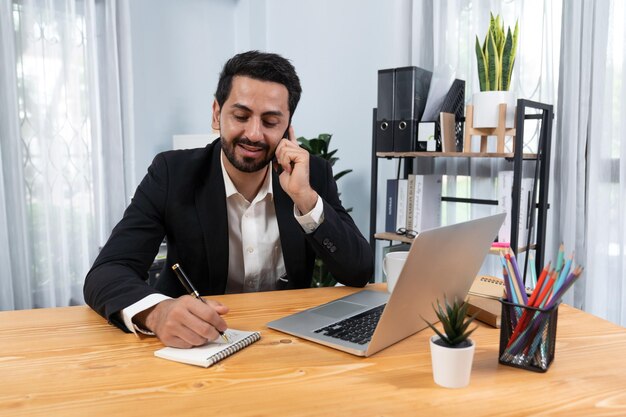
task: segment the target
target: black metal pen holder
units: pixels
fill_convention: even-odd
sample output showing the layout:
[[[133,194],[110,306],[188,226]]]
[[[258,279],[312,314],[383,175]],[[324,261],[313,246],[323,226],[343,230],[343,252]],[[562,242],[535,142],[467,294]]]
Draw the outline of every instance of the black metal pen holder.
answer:
[[[558,303],[547,309],[538,308],[512,303],[501,299],[502,313],[499,354],[499,363],[506,365],[537,372],[546,372],[554,359],[558,311]]]

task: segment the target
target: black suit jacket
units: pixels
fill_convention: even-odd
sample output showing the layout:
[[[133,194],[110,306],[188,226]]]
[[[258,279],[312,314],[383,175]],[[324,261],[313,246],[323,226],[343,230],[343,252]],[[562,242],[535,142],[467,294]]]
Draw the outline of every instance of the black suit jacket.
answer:
[[[228,232],[225,190],[220,162],[221,148],[219,139],[202,149],[171,151],[160,153],[154,159],[131,202],[86,276],[84,287],[85,300],[92,308],[112,323],[125,330],[117,312],[152,293],[162,293],[175,298],[186,293],[170,268],[175,263],[180,263],[196,288],[203,295],[224,294],[228,272]],[[312,234],[306,234],[293,216],[294,203],[280,186],[277,175],[273,175],[274,201],[287,276],[286,282],[279,281],[280,289],[310,287],[315,254],[323,259],[334,277],[341,283],[352,286],[364,286],[373,274],[373,257],[370,247],[340,202],[330,165],[323,159],[314,156],[310,158],[310,184],[324,201],[324,221]],[[148,271],[165,236],[167,241],[167,261],[154,289],[146,284]]]

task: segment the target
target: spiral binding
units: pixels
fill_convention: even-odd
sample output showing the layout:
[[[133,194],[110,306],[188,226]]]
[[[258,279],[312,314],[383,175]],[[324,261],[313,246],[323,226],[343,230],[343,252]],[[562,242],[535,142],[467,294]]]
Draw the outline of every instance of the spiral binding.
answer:
[[[243,339],[223,350],[207,358],[210,362],[210,366],[216,363],[246,347],[260,339],[260,332],[256,332],[251,334]]]
[[[504,283],[502,279],[489,277],[487,276],[481,276],[480,280],[483,282],[486,282],[503,286],[504,288]]]

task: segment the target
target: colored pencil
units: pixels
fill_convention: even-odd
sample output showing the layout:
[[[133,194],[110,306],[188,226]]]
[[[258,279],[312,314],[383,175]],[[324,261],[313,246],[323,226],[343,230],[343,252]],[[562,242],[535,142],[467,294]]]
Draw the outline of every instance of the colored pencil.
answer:
[[[503,276],[508,300],[517,304],[518,303],[517,295],[511,285],[510,271],[508,269],[507,263],[505,259],[503,254],[501,252],[500,256],[501,262],[503,266]]]
[[[574,254],[572,251],[572,253],[566,262],[562,270],[560,271],[556,287],[557,290],[562,286],[566,278],[568,277],[570,269],[572,265],[573,261]]]
[[[514,302],[513,299],[512,292],[510,286],[508,274],[506,270],[506,267],[503,266],[503,274],[505,289],[505,300],[510,302]]]
[[[584,268],[578,265],[573,272],[569,274],[569,275],[559,289],[554,292],[550,299],[548,303],[548,308],[558,303],[566,291],[572,286],[582,273]]]
[[[536,287],[537,283],[537,275],[535,261],[534,255],[530,254],[529,257],[530,268],[531,284],[531,288],[533,289]]]
[[[516,294],[518,304],[526,304],[526,300],[522,294],[525,290],[524,287],[519,285],[520,281],[516,276],[516,272],[514,268],[511,260],[512,258],[508,252],[505,255],[508,270],[512,286],[512,290],[514,290]]]
[[[547,282],[539,296],[537,298],[532,306],[539,308],[547,302],[550,293],[556,281],[556,273],[553,269]]]
[[[538,281],[528,301],[528,305],[533,305],[536,299],[541,291],[541,289],[544,285],[544,281],[545,281],[549,274],[550,266],[550,262],[548,262],[548,263],[544,268],[542,271]]]
[[[517,280],[519,290],[520,288],[520,293],[522,297],[524,304],[528,304],[528,298],[526,293],[525,284],[520,273],[516,259],[515,255],[511,256],[509,254],[509,258],[511,262],[513,268],[515,272],[515,277]]]
[[[557,260],[555,268],[559,274],[563,265],[564,255],[564,245],[565,244],[561,243],[559,249],[557,257]]]

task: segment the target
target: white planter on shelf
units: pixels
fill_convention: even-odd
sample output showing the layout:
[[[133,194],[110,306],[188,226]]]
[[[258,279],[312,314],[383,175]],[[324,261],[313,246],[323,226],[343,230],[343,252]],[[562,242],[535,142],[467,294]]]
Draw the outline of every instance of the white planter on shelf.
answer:
[[[515,121],[516,98],[513,92],[509,91],[486,91],[473,94],[472,102],[473,106],[473,127],[478,128],[494,128],[498,126],[499,112],[499,104],[504,103],[507,105],[506,114],[506,128],[513,128]]]
[[[470,381],[471,372],[475,347],[473,340],[469,339],[470,347],[452,348],[439,345],[435,341],[439,340],[439,336],[433,335],[430,340],[430,347],[434,382],[441,386],[449,388],[461,388],[467,386]]]

